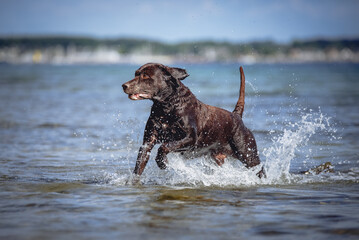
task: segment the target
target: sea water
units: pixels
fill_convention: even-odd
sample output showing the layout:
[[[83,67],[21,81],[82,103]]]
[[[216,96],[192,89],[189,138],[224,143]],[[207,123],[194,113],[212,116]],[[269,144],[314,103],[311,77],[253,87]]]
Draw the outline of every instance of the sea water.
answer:
[[[358,110],[359,90],[359,64],[260,64],[243,66],[246,76],[246,102],[243,120],[246,126],[254,132],[262,164],[249,170],[236,159],[229,159],[219,168],[211,158],[184,159],[176,154],[169,154],[169,168],[161,171],[154,162],[157,146],[152,152],[150,159],[139,184],[132,184],[132,173],[151,106],[150,100],[132,101],[123,93],[121,84],[133,78],[137,65],[0,65],[0,237],[4,239],[166,239],[170,238],[187,239],[339,239],[357,239],[359,235],[359,150],[359,114]],[[190,76],[183,81],[202,102],[232,111],[238,98],[239,84],[239,64],[176,64],[187,69]],[[302,174],[308,170],[326,162],[331,162],[333,172]],[[259,179],[256,174],[263,165],[267,178]]]

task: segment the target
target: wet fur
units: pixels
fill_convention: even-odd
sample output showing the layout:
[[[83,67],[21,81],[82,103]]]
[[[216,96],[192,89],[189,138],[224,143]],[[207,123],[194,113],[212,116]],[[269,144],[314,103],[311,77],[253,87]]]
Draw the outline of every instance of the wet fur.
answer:
[[[144,65],[137,70],[135,74],[135,78],[123,85],[124,92],[133,100],[145,99],[149,99],[153,101],[150,116],[147,122],[144,133],[143,145],[140,147],[134,171],[134,174],[141,175],[149,159],[150,153],[155,144],[161,143],[157,153],[156,160],[157,165],[162,169],[166,168],[167,160],[167,154],[171,152],[179,152],[188,157],[196,157],[209,154],[214,158],[218,165],[222,165],[225,159],[229,156],[239,159],[247,168],[253,167],[260,164],[255,138],[250,130],[244,126],[242,119],[242,115],[244,107],[244,74],[241,67],[241,85],[240,96],[234,111],[232,112],[216,107],[205,104],[198,100],[194,95],[181,81],[188,76],[186,70],[178,68],[173,68],[160,64],[150,63]],[[261,176],[263,172],[257,174]]]

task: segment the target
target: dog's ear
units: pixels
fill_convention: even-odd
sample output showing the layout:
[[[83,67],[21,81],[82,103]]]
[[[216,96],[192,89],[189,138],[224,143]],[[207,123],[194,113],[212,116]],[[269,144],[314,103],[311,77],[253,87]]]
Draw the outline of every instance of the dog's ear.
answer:
[[[166,67],[167,71],[171,74],[171,76],[178,80],[182,80],[189,76],[189,73],[188,75],[185,69],[178,68]]]

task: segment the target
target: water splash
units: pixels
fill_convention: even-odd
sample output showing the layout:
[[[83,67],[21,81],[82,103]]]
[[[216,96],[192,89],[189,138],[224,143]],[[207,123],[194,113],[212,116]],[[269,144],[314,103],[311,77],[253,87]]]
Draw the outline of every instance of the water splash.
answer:
[[[255,174],[260,170],[260,166],[250,169],[245,168],[237,159],[232,159],[228,161],[220,167],[211,159],[208,157],[203,157],[190,160],[184,159],[180,156],[176,154],[172,154],[170,157],[170,162],[166,171],[162,171],[156,168],[146,173],[143,180],[146,183],[153,183],[161,185],[182,186],[210,186],[229,187],[243,185],[247,186],[252,185],[259,184],[260,180]],[[153,178],[153,176],[157,176],[157,178]]]
[[[265,157],[265,162],[255,168],[247,169],[236,159],[228,159],[220,168],[210,157],[203,157],[190,160],[184,159],[179,154],[169,154],[169,163],[168,167],[165,171],[158,169],[156,165],[150,163],[141,177],[141,183],[146,184],[180,186],[188,186],[235,187],[261,185],[285,184],[318,182],[336,179],[341,175],[329,173],[325,175],[311,176],[290,172],[291,163],[294,161],[303,161],[303,159],[297,159],[297,153],[310,143],[311,136],[324,132],[333,131],[329,123],[330,118],[322,114],[319,109],[319,112],[312,112],[302,115],[299,121],[295,123],[287,123],[286,127],[280,135],[272,137],[272,143],[269,147],[264,149],[262,153]],[[131,182],[131,176],[128,172],[114,179],[111,183],[116,184],[127,184]],[[259,179],[256,175],[260,170],[263,165],[268,177]],[[358,181],[357,173],[349,179]]]
[[[279,137],[274,137],[272,140],[272,146],[263,150],[263,154],[266,159],[265,170],[267,174],[266,182],[271,184],[283,182],[284,183],[290,183],[293,178],[290,172],[290,165],[295,156],[296,151],[302,146],[307,145],[311,136],[319,130],[325,130],[329,125],[329,118],[325,117],[322,113],[317,113],[320,115],[309,113],[302,116],[300,121],[295,123],[289,123],[288,129],[284,129],[283,134]]]

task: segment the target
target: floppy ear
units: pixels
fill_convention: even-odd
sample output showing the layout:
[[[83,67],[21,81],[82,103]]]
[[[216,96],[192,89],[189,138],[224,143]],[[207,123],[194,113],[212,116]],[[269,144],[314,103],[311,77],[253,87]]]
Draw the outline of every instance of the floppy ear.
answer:
[[[182,80],[189,76],[189,73],[188,75],[185,69],[177,68],[167,67],[167,71],[171,74],[171,76],[178,80]]]

